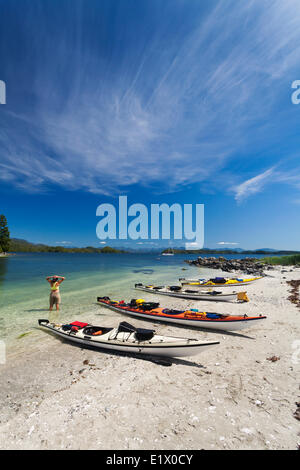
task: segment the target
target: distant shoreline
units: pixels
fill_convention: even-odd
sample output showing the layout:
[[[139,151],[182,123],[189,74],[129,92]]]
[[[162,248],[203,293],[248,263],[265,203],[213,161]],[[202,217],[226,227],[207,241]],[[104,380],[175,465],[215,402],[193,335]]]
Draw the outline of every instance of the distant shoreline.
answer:
[[[236,255],[245,255],[249,254],[254,255],[291,255],[300,254],[300,251],[292,250],[265,250],[261,249],[253,250],[220,250],[208,249],[202,248],[204,249],[196,250],[172,249],[172,254],[209,254],[214,255],[212,254],[229,255],[233,254]],[[170,249],[167,249],[161,252],[166,253],[170,252]]]
[[[300,251],[292,250],[279,250],[263,248],[254,250],[232,249],[216,249],[204,248],[196,250],[187,250],[184,248],[171,248],[152,250],[147,250],[119,248],[113,248],[109,246],[105,246],[100,248],[92,246],[80,247],[67,247],[58,245],[54,246],[51,246],[40,243],[32,243],[22,239],[15,238],[11,238],[10,243],[10,252],[7,254],[16,253],[44,253],[42,252],[49,253],[130,253],[143,254],[150,253],[161,255],[170,253],[173,254],[209,255],[260,255],[264,255],[268,256],[273,255],[277,256],[284,255],[295,255],[300,254]]]

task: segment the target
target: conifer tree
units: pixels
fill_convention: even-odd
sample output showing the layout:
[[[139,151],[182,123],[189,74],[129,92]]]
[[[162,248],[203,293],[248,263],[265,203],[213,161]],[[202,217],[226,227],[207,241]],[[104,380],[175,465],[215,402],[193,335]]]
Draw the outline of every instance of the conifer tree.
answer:
[[[10,243],[10,233],[8,228],[7,221],[6,217],[2,214],[0,216],[0,248],[3,252],[7,252],[9,251]]]

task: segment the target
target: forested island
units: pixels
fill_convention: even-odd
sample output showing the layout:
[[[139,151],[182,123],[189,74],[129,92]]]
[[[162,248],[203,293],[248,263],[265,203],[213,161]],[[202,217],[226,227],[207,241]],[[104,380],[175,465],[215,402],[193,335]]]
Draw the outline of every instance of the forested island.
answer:
[[[0,256],[7,256],[13,253],[27,252],[48,253],[124,253],[124,251],[107,246],[102,248],[98,248],[90,246],[78,248],[76,247],[50,246],[45,244],[37,243],[32,243],[22,239],[14,238],[10,238],[10,232],[8,226],[7,220],[4,214],[0,214]]]
[[[13,238],[10,241],[10,246],[9,251],[14,253],[21,252],[36,252],[43,253],[41,252],[50,253],[122,253],[125,251],[106,246],[102,248],[98,248],[90,246],[77,248],[77,247],[50,246],[43,244],[37,244],[31,243],[25,240]]]

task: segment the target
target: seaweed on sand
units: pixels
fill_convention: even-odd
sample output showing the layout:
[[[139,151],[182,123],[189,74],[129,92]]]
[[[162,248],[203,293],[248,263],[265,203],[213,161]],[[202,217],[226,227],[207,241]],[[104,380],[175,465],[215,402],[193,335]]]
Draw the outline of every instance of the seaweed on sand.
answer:
[[[300,280],[290,280],[292,281],[287,281],[287,284],[291,286],[290,294],[291,294],[288,298],[289,301],[293,303],[299,308],[300,308],[299,290],[300,284]]]

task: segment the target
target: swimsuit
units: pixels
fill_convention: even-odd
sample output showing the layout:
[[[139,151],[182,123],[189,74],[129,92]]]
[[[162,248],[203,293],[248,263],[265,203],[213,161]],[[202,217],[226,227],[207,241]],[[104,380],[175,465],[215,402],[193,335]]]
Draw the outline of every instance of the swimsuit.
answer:
[[[55,284],[51,286],[50,299],[50,307],[53,307],[53,305],[56,305],[60,303],[61,299],[59,291],[59,284],[58,286],[56,282]]]

